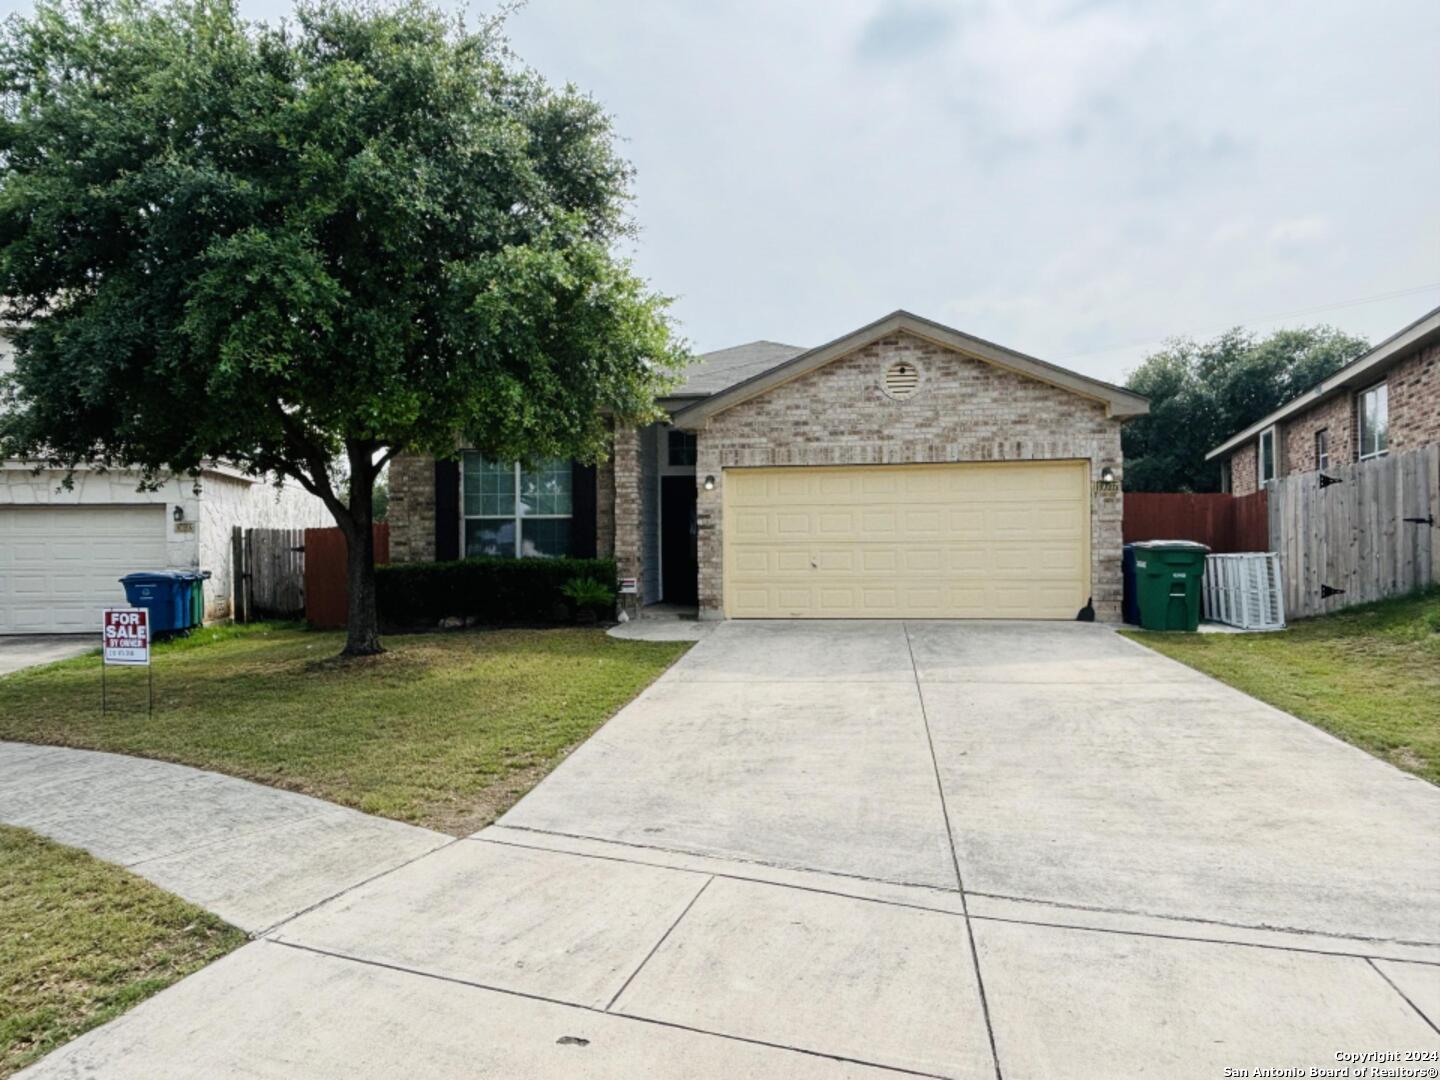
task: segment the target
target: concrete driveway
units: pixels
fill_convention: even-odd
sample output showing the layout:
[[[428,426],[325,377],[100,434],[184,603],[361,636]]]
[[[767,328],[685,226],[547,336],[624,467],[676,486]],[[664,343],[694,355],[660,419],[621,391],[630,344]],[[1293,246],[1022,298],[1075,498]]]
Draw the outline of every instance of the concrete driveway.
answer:
[[[1340,1067],[1343,1054],[1440,1048],[1440,790],[1093,624],[877,623],[725,623],[598,733],[494,827],[354,887],[44,1061],[35,1075],[472,1076],[700,1077],[921,1076],[1031,1078],[1222,1077],[1227,1069]]]
[[[0,635],[0,677],[22,669],[83,655],[99,648],[99,632],[90,634],[66,635],[31,634],[19,635]]]

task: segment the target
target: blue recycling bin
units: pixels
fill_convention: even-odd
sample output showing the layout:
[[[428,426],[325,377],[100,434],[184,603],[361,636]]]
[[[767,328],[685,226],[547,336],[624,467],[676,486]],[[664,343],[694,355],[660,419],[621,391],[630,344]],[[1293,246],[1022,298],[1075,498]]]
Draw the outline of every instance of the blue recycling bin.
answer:
[[[1137,569],[1135,563],[1136,558],[1135,543],[1123,545],[1122,568],[1123,592],[1122,619],[1126,624],[1140,625],[1140,617],[1137,585],[1136,580]]]
[[[188,572],[166,571],[133,572],[119,579],[126,592],[127,601],[134,607],[146,607],[149,611],[152,634],[171,633],[187,629],[191,626],[190,583]]]

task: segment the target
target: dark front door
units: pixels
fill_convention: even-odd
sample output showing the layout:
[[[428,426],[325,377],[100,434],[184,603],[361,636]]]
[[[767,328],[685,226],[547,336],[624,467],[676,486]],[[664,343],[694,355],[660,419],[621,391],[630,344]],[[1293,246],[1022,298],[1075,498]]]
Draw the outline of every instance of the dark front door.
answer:
[[[696,482],[693,476],[669,476],[661,478],[661,544],[663,601],[672,604],[693,605],[698,602],[698,559],[696,517]]]

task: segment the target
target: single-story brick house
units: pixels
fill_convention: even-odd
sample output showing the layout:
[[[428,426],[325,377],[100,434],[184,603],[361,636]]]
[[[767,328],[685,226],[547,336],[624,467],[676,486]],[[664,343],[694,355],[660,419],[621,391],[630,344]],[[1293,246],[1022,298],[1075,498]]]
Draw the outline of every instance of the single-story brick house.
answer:
[[[399,455],[390,470],[391,554],[396,561],[442,560],[481,554],[614,554],[622,577],[637,578],[641,602],[695,605],[706,618],[908,617],[1074,619],[1091,601],[1098,619],[1119,620],[1121,600],[1121,422],[1149,409],[1143,397],[900,310],[814,349],[761,341],[700,356],[678,388],[660,402],[669,419],[638,430],[617,430],[610,459],[597,468],[567,462],[497,463],[464,451],[456,461]]]
[[[1439,306],[1351,362],[1310,390],[1213,448],[1206,459],[1219,461],[1222,490],[1239,495],[1250,494],[1277,477],[1317,470],[1440,443],[1440,310]]]

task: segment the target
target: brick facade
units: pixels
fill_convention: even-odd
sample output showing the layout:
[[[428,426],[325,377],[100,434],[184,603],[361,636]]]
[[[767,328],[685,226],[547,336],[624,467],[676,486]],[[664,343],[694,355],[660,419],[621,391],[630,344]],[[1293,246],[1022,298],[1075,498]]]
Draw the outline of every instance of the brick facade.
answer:
[[[1389,420],[1388,443],[1390,451],[1399,453],[1440,442],[1440,345],[1432,345],[1403,358],[1361,392],[1380,382],[1387,383]],[[1349,464],[1359,459],[1358,392],[1346,391],[1276,424],[1281,455],[1277,472],[1282,476],[1316,470],[1315,433],[1323,428],[1328,433],[1331,464]],[[1235,450],[1230,457],[1233,494],[1242,495],[1258,490],[1256,437]]]
[[[1120,420],[1107,417],[1104,405],[902,332],[878,341],[712,417],[699,432],[696,476],[717,478],[714,490],[698,492],[700,604],[704,617],[719,617],[723,611],[723,506],[724,468],[736,466],[794,466],[1088,459],[1093,481],[1107,464],[1121,474]],[[1092,496],[1091,588],[1098,618],[1120,619],[1121,494],[1097,491]],[[880,388],[884,369],[903,357],[921,370],[920,390],[912,397],[895,401]]]
[[[1258,472],[1257,443],[1251,442],[1239,448],[1230,458],[1231,472],[1231,493],[1237,496],[1250,494],[1258,490]]]
[[[388,469],[390,544],[391,560],[397,563],[435,561],[435,462],[429,455],[402,455],[393,457]]]
[[[1390,449],[1398,453],[1440,442],[1440,343],[1417,352],[1394,367],[1387,377],[1390,429]]]
[[[1280,425],[1282,432],[1282,452],[1278,471],[1282,475],[1299,472],[1314,471],[1318,466],[1316,451],[1316,434],[1323,429],[1327,433],[1330,462],[1335,465],[1355,460],[1353,400],[1349,395],[1340,395]]]

